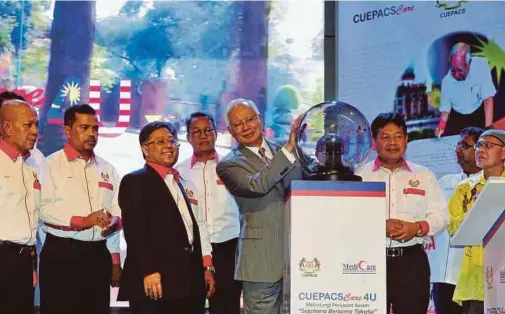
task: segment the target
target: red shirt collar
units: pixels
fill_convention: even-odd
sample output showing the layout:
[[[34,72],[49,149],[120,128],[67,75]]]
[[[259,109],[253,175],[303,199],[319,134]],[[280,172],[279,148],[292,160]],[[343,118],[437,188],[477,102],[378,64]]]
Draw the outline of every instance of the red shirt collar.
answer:
[[[193,155],[190,162],[190,168],[194,168],[192,167],[196,164],[197,160],[196,156],[194,155]],[[219,162],[219,158],[218,154],[214,151],[212,154],[211,159],[215,160],[217,164]]]
[[[372,170],[373,171],[375,172],[376,171],[382,166],[382,163],[378,157],[377,157],[374,162],[374,166]],[[412,172],[412,170],[410,166],[408,164],[405,158],[403,158],[401,167],[403,167],[410,172]]]
[[[176,170],[172,168],[167,167],[162,165],[151,162],[147,162],[147,165],[154,169],[161,177],[163,180],[168,174],[172,174],[177,182],[179,182],[180,176],[179,172]]]
[[[67,143],[68,144],[65,144],[63,149],[68,161],[72,161],[79,158],[84,159],[85,159],[83,155],[74,148],[74,147]],[[94,153],[92,153],[91,159],[95,158],[94,157]]]
[[[19,157],[17,156],[22,156],[25,161],[31,154],[29,152],[23,155],[21,152],[14,147],[8,143],[1,139],[0,140],[0,150],[2,150],[8,157],[14,161]]]

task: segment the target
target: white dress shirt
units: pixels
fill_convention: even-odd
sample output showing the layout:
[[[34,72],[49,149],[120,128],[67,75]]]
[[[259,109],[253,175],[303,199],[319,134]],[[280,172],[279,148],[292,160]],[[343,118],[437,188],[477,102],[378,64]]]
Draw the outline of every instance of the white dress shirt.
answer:
[[[15,149],[4,141],[0,140],[0,240],[13,242],[18,244],[29,245],[34,245],[36,242],[36,236],[39,217],[40,199],[41,185],[38,179],[39,175],[39,168],[34,158],[25,158],[18,153]]]
[[[118,173],[112,165],[103,159],[96,155],[87,161],[78,155],[75,150],[67,144],[64,148],[47,157],[41,171],[42,183],[41,212],[40,216],[44,231],[58,237],[70,238],[83,241],[99,241],[105,239],[101,235],[102,229],[96,226],[88,229],[81,229],[74,223],[82,220],[91,213],[100,210],[106,210],[116,217],[120,218],[121,214],[117,199],[120,180]],[[120,232],[115,232],[106,238],[110,253],[120,253]]]
[[[234,199],[216,173],[216,167],[220,157],[216,153],[214,159],[209,160],[205,163],[197,161],[195,156],[187,159],[177,165],[177,169],[184,180],[190,182],[195,188],[185,187],[189,197],[197,198],[198,202],[195,213],[197,220],[205,221],[209,231],[211,243],[221,243],[238,237],[240,232],[239,212],[238,207]]]
[[[186,201],[182,193],[180,188],[176,182],[172,174],[167,174],[164,181],[168,188],[173,198],[177,205],[179,211],[181,215],[187,234],[189,243],[192,244],[194,239],[193,230],[193,223],[189,211]]]
[[[193,228],[193,222],[192,222],[188,207],[180,188],[171,172],[172,169],[165,167],[161,165],[148,162],[147,165],[154,169],[163,179],[176,203],[185,227],[187,234],[189,243],[192,244],[194,239]],[[209,230],[203,216],[198,214],[200,211],[198,208],[198,196],[194,193],[187,193],[190,191],[196,191],[196,188],[188,181],[181,177],[180,177],[179,182],[186,191],[190,205],[198,225],[204,266],[212,265],[212,260],[211,256],[212,248],[210,242]]]
[[[460,114],[470,114],[477,110],[485,99],[494,96],[496,93],[487,59],[473,56],[468,74],[465,80],[459,81],[455,79],[449,71],[442,80],[441,87],[441,99],[440,112],[449,112],[453,109]]]
[[[386,209],[386,218],[394,218],[410,222],[424,221],[429,225],[428,232],[425,237],[415,237],[404,243],[391,240],[390,245],[392,247],[411,246],[417,244],[423,244],[428,243],[429,237],[437,234],[447,227],[448,221],[447,205],[435,176],[431,171],[424,167],[405,161],[402,166],[393,171],[381,166],[379,159],[370,162],[360,169],[357,174],[363,178],[363,181],[368,181],[385,182],[386,186],[386,201],[388,205]]]
[[[456,285],[459,277],[464,252],[464,248],[450,247],[450,237],[446,228],[442,232],[435,237],[435,248],[427,251],[430,262],[431,270],[431,282],[441,282]],[[449,174],[443,177],[439,181],[440,186],[447,202],[449,200],[459,183],[469,177],[463,172],[455,174]],[[480,172],[469,176],[471,177],[479,176]]]

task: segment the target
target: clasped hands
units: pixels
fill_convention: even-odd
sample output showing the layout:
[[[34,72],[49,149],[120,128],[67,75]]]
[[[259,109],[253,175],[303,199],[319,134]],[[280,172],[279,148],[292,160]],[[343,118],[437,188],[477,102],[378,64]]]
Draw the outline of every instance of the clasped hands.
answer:
[[[101,236],[105,237],[114,232],[117,231],[118,226],[118,222],[119,222],[117,218],[112,216],[108,211],[104,210],[101,210],[90,213],[87,217],[85,217],[82,224],[84,229],[93,228],[91,227],[97,226],[102,229]]]
[[[418,234],[420,229],[420,224],[417,222],[409,222],[397,219],[390,219],[392,218],[386,220],[386,236],[396,241],[402,242],[406,242],[410,240]]]

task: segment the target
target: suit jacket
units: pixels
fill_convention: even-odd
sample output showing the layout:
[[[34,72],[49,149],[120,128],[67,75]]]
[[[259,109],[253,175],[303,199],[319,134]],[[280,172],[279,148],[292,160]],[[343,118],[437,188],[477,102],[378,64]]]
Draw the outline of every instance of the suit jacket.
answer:
[[[157,272],[161,274],[163,298],[180,298],[188,295],[192,283],[199,280],[193,276],[201,278],[201,296],[205,296],[205,286],[199,230],[188,199],[183,188],[179,185],[184,196],[193,222],[193,242],[194,250],[192,254],[188,252],[189,243],[184,223],[177,205],[164,181],[154,169],[147,165],[143,168],[127,175],[122,179],[119,190],[119,206],[121,207],[124,233],[127,245],[127,253],[119,289],[118,300],[132,300],[137,301],[148,300],[145,296],[143,281],[144,276]],[[196,258],[202,267],[194,267]]]
[[[269,166],[258,156],[246,147],[240,146],[232,151],[223,159],[219,163],[216,169],[218,175],[235,198],[240,211],[241,229],[237,255],[235,278],[239,280],[258,282],[275,282],[281,279],[283,275],[284,232],[284,199],[292,179],[301,179],[302,173],[299,162],[291,163],[277,145],[267,142],[274,155]]]

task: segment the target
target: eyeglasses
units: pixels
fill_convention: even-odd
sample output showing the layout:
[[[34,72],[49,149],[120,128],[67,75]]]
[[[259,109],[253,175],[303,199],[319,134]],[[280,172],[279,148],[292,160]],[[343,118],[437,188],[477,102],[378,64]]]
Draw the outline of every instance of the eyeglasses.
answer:
[[[388,135],[382,136],[381,135],[380,140],[386,142],[399,141],[403,139],[404,137],[404,135],[402,134],[396,134],[394,135]]]
[[[232,122],[231,124],[233,128],[234,129],[236,130],[243,129],[245,125],[249,126],[250,127],[255,125],[258,119],[258,115],[253,115],[255,116],[250,116],[242,120]]]
[[[144,145],[149,145],[154,144],[158,146],[178,147],[181,145],[175,140],[171,138],[158,138],[150,142],[145,143]]]
[[[501,147],[501,148],[505,147],[505,145],[503,145],[495,143],[484,141],[478,141],[474,146],[475,150],[484,148],[488,150],[496,146]]]
[[[457,143],[455,147],[456,149],[460,149],[461,151],[465,151],[470,148],[472,148],[476,145],[471,145],[463,141],[461,141]]]
[[[210,136],[214,134],[215,130],[212,128],[208,128],[206,129],[194,129],[190,131],[191,135],[197,138],[201,138],[204,133],[206,136]]]

